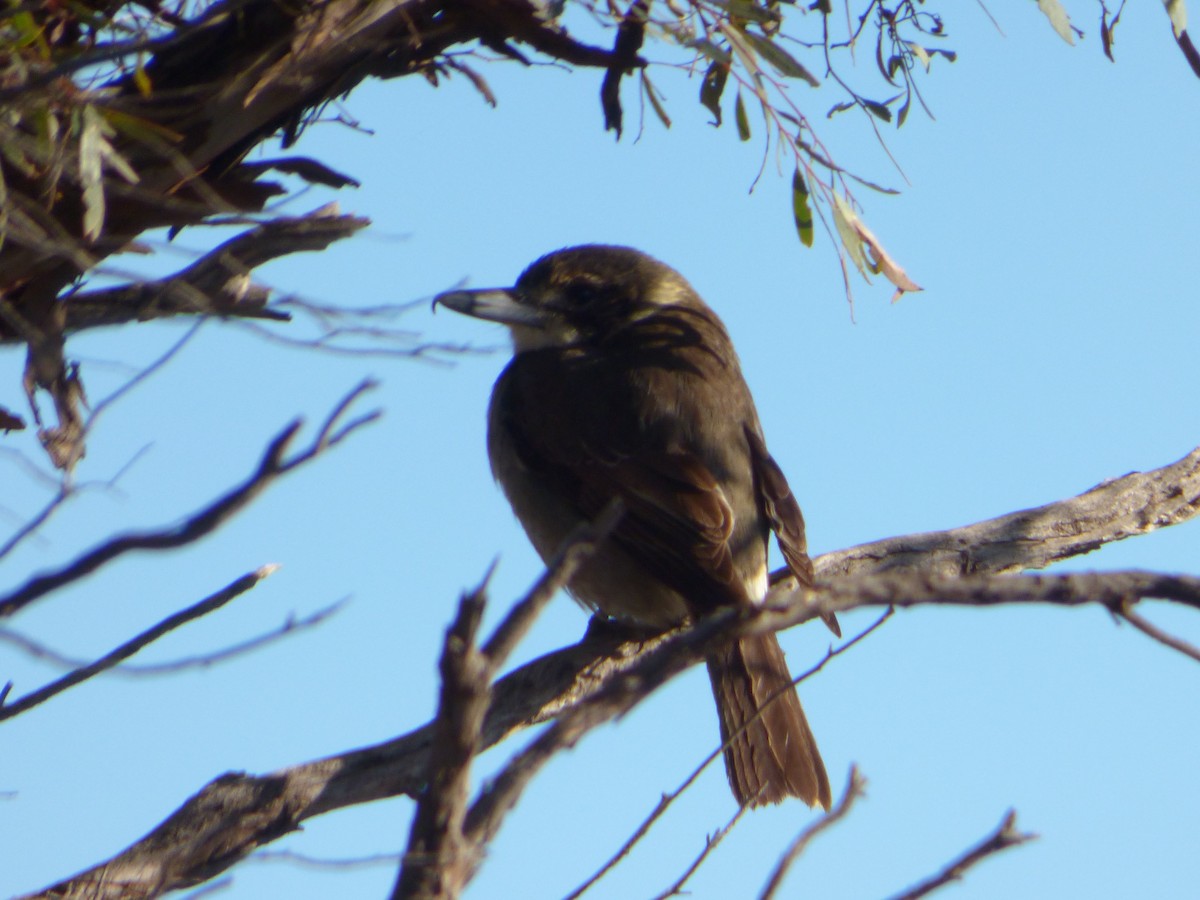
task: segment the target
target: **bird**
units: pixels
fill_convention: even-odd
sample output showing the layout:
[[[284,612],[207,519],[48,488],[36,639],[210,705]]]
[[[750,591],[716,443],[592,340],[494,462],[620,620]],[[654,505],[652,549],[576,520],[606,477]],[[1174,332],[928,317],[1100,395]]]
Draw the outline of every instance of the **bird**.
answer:
[[[570,580],[566,590],[584,605],[607,618],[662,631],[726,608],[747,609],[764,600],[768,589],[768,538],[773,531],[791,574],[802,587],[814,584],[802,513],[782,471],[768,452],[756,408],[725,325],[679,272],[649,255],[630,247],[590,244],[553,251],[529,265],[510,288],[447,291],[436,296],[434,305],[509,327],[514,353],[493,387],[488,413],[487,446],[492,471],[536,551],[547,562],[578,524],[595,519],[616,499],[623,510],[612,532]],[[760,806],[796,796],[810,806],[830,807],[829,779],[775,634],[742,635],[712,651],[705,659],[716,703],[728,780],[738,805]]]

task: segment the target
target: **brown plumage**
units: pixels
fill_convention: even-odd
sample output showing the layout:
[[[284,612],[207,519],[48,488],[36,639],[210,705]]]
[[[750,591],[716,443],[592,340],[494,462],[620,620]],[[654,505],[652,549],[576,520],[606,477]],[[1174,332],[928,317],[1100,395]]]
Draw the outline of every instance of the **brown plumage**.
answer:
[[[612,617],[665,628],[726,606],[742,607],[762,600],[767,588],[767,538],[774,530],[790,569],[803,585],[813,580],[800,510],[779,467],[768,454],[754,405],[729,338],[721,322],[678,273],[636,249],[586,245],[552,253],[529,266],[512,289],[450,292],[437,301],[457,311],[505,323],[511,328],[516,354],[495,385],[489,413],[488,445],[493,471],[539,554],[548,560],[576,523],[595,518],[614,497],[622,499],[625,511],[611,536],[573,578],[568,590],[583,603]],[[828,779],[774,634],[739,639],[707,660],[718,711],[730,783],[737,801],[757,805],[796,795],[809,804],[830,805]]]

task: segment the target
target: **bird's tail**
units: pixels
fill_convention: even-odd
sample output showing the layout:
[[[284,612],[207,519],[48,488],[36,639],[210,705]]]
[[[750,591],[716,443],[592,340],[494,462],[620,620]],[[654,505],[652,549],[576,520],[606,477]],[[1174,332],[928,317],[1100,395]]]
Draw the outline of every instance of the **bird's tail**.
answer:
[[[829,782],[822,760],[793,686],[783,653],[774,634],[744,637],[708,658],[707,664],[719,715],[727,773],[735,797],[740,804],[760,805],[779,802],[788,796],[797,796],[810,806],[818,804],[829,810],[831,799]]]

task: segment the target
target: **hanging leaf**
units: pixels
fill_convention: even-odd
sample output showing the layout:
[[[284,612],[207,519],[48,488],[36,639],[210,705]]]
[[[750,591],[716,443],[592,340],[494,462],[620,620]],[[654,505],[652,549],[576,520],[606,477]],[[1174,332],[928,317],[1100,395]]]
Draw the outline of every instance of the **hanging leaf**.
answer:
[[[1069,17],[1059,0],[1038,0],[1039,9],[1048,19],[1054,29],[1064,41],[1071,45],[1075,44],[1074,31],[1070,23]]]
[[[798,165],[793,175],[792,190],[792,197],[794,220],[800,240],[804,246],[809,247],[813,246],[814,232],[814,224],[812,212],[809,203],[809,192],[804,177]]]
[[[907,42],[907,46],[912,53],[921,63],[927,73],[930,68],[931,57],[927,51],[921,46],[913,42]]]
[[[835,192],[833,208],[836,229],[849,255],[865,279],[869,281],[868,271],[884,275],[897,289],[890,300],[894,303],[906,292],[916,292],[922,290],[895,261],[887,252],[875,236],[843,199]]]
[[[658,96],[656,90],[643,69],[640,74],[641,76],[641,86],[644,94],[648,99],[652,108],[662,124],[668,129],[671,127],[671,120],[667,114]]]
[[[774,40],[747,31],[742,34],[748,39],[755,50],[785,77],[801,78],[815,88],[820,86],[820,81],[805,67]]]
[[[722,122],[722,114],[720,102],[727,80],[729,72],[729,64],[721,61],[714,61],[706,72],[701,84],[700,97],[701,104],[711,112],[715,118],[714,125],[720,126]]]
[[[877,117],[886,122],[890,122],[893,118],[890,110],[885,104],[863,98],[862,102],[865,108]]]
[[[867,261],[863,251],[863,244],[853,224],[857,221],[857,216],[849,207],[838,193],[834,192],[833,213],[836,230],[847,252],[862,276],[869,282],[870,278]]]
[[[751,133],[747,113],[745,107],[741,90],[739,89],[735,102],[735,117],[739,138],[743,141],[749,141],[751,137]]]

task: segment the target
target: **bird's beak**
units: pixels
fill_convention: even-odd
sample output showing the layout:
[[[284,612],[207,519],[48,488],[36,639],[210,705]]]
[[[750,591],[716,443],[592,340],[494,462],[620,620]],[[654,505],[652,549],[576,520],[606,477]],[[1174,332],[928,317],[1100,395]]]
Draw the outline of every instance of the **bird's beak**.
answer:
[[[544,326],[544,318],[539,309],[519,301],[512,289],[494,289],[464,290],[449,291],[434,297],[434,308],[440,305],[462,314],[507,325],[539,328]]]

